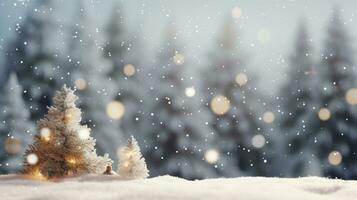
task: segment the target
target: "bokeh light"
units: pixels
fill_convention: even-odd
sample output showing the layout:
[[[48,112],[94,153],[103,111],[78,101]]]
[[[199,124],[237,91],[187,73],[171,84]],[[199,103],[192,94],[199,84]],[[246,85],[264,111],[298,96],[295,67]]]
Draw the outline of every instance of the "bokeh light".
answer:
[[[259,134],[257,135],[255,135],[252,139],[252,145],[256,148],[261,148],[265,145],[265,141],[266,141],[264,136]]]
[[[80,78],[78,79],[76,79],[75,82],[75,86],[78,90],[82,90],[86,89],[87,85],[87,83],[84,79]]]
[[[136,71],[136,69],[134,65],[130,64],[126,64],[123,68],[123,72],[125,76],[130,77],[134,75],[135,75]]]
[[[219,158],[219,152],[215,149],[211,149],[207,151],[206,150],[205,157],[204,155],[206,162],[207,160],[207,162],[212,164],[217,162]]]
[[[235,78],[236,83],[240,86],[241,86],[245,85],[248,81],[248,78],[246,74],[244,73],[238,73]]]
[[[125,112],[125,108],[123,104],[121,102],[117,101],[113,101],[109,103],[106,108],[107,115],[112,119],[118,120],[119,119],[123,116]]]
[[[180,65],[182,65],[184,63],[185,59],[183,55],[179,53],[176,53],[173,58],[175,64]]]
[[[340,152],[338,151],[334,151],[330,152],[328,156],[328,160],[331,165],[339,165],[342,161],[342,156]]]
[[[265,112],[263,115],[263,120],[264,122],[270,124],[268,123],[272,123],[275,119],[275,116],[273,112],[267,111],[269,112]]]
[[[19,139],[8,137],[5,141],[5,145],[4,147],[6,152],[13,155],[20,153],[20,152],[22,148],[22,143]]]
[[[28,154],[26,158],[27,162],[29,165],[33,165],[37,164],[38,160],[38,156],[36,154],[32,153],[31,153],[29,154]]]
[[[329,120],[331,116],[331,113],[329,109],[327,108],[321,108],[318,113],[318,116],[320,120],[325,121]]]
[[[242,11],[240,7],[237,6],[233,8],[231,12],[231,16],[236,19],[240,18],[242,14]]]
[[[230,107],[230,102],[227,97],[221,95],[217,95],[219,96],[216,96],[212,99],[210,104],[211,108],[211,109],[214,113],[218,115],[222,115],[228,112],[228,111]]]
[[[188,97],[193,97],[194,96],[196,92],[194,87],[187,87],[189,88],[185,88],[185,95]]]
[[[356,105],[357,103],[357,88],[351,88],[353,89],[349,89],[346,93],[345,97],[347,102],[352,105]]]
[[[41,139],[47,142],[50,141],[51,135],[51,130],[49,128],[45,127],[40,130]]]

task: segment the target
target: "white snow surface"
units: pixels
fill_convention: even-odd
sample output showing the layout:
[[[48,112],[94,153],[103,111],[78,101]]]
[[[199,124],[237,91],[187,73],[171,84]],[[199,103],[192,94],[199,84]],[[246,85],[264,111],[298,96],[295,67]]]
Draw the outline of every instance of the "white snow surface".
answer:
[[[5,175],[0,177],[0,200],[24,199],[29,200],[64,200],[68,199],[85,200],[108,200],[129,199],[133,200],[140,199],[154,199],[158,200],[162,199],[169,200],[180,199],[211,200],[223,199],[246,200],[278,200],[282,199],[287,200],[334,200],[357,199],[357,181],[347,181],[314,177],[298,178],[294,179],[282,178],[274,178],[252,177],[231,178],[209,179],[197,181],[190,181],[170,176],[164,176],[139,180],[120,180],[117,176],[101,175],[91,175],[74,178],[69,178],[55,182],[25,179],[16,175]]]

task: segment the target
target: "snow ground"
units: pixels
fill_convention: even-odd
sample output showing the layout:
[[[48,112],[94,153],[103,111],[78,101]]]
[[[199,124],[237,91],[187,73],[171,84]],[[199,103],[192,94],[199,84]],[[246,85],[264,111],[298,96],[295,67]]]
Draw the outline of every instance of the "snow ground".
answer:
[[[357,198],[357,181],[346,181],[312,177],[294,179],[278,178],[246,177],[242,178],[210,179],[198,181],[191,181],[169,176],[164,176],[142,180],[120,180],[114,176],[97,175],[93,175],[75,178],[70,178],[60,181],[54,182],[24,179],[19,176],[13,175],[0,176],[0,200],[24,199],[29,200],[64,200],[68,199],[85,200],[111,200],[128,199],[132,200],[141,199],[163,199],[167,200],[182,199],[193,199],[216,200],[220,199],[249,200],[278,200],[282,199],[287,200],[351,200]]]

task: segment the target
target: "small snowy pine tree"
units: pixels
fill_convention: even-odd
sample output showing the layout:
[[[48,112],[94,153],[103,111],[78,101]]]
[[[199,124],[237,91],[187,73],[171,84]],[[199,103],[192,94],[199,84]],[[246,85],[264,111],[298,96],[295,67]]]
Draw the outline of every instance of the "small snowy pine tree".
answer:
[[[107,155],[103,157],[97,156],[95,148],[95,140],[90,135],[90,129],[86,126],[80,125],[81,117],[81,110],[75,106],[75,102],[78,97],[74,95],[74,91],[65,86],[53,97],[54,106],[49,107],[48,113],[45,118],[40,120],[38,126],[38,130],[40,134],[36,135],[34,144],[30,145],[26,152],[25,165],[23,170],[23,174],[39,176],[47,178],[57,178],[69,175],[92,173],[103,173],[108,165],[112,162]]]
[[[141,151],[140,153],[140,148],[136,140],[133,136],[131,136],[128,141],[127,145],[124,147],[119,149],[118,154],[119,158],[118,171],[119,176],[123,178],[134,179],[139,179],[146,178],[149,176],[149,172],[147,168],[145,160],[142,156]]]
[[[2,167],[0,168],[0,172],[12,173],[18,171],[21,167],[21,157],[25,150],[24,146],[25,147],[30,143],[31,139],[30,135],[34,130],[33,124],[28,121],[29,115],[29,111],[25,107],[22,97],[22,87],[18,83],[16,75],[12,74],[6,87],[3,95],[4,99],[1,106],[0,119],[1,122],[0,127],[0,139],[1,143],[0,150],[0,163]]]

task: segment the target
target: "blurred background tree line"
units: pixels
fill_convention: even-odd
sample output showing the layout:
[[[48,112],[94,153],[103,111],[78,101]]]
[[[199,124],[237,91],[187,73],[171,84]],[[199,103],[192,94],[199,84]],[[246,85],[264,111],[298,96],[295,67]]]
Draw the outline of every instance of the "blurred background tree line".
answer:
[[[162,42],[152,63],[142,60],[142,42],[137,33],[130,32],[122,26],[124,19],[120,3],[113,6],[108,20],[102,32],[92,23],[85,1],[76,1],[73,19],[70,26],[65,26],[56,17],[54,0],[34,0],[22,23],[16,25],[16,35],[7,45],[1,79],[0,114],[0,172],[5,173],[15,172],[21,168],[21,155],[35,133],[35,122],[44,116],[55,92],[65,84],[75,88],[79,97],[78,104],[83,111],[82,121],[90,126],[92,135],[97,141],[97,150],[100,154],[109,153],[111,158],[116,158],[117,147],[125,142],[129,135],[135,135],[141,145],[152,176],[168,174],[191,179],[244,176],[271,176],[292,177],[314,175],[347,179],[357,179],[357,159],[356,106],[357,102],[356,71],[352,41],[338,10],[336,8],[327,26],[323,52],[319,52],[319,59],[315,59],[312,42],[306,20],[301,20],[296,32],[295,45],[290,51],[288,77],[274,99],[264,96],[257,84],[260,75],[249,70],[249,53],[240,47],[240,37],[231,16],[227,17],[222,25],[217,25],[218,38],[212,42],[212,48],[207,51],[203,70],[193,70],[192,61],[185,56],[186,47],[173,22],[169,23],[162,37]],[[99,33],[104,41],[97,39]],[[232,14],[239,15],[239,10]]]

